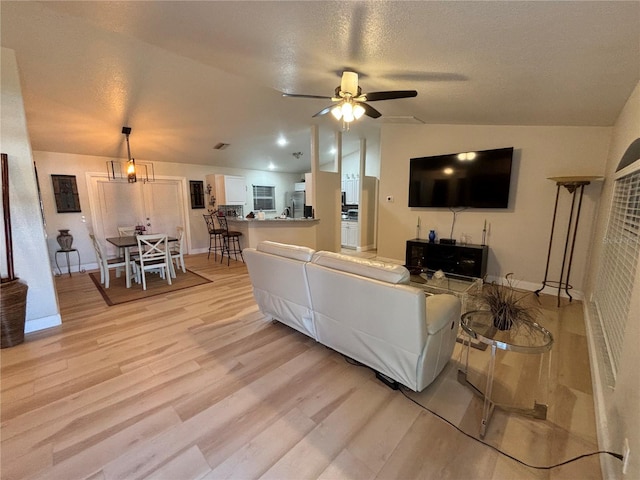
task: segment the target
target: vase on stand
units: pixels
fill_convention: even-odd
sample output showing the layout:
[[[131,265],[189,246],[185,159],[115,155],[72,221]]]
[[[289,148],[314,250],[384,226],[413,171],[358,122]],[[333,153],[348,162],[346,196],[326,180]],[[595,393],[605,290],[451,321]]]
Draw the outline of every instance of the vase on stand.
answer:
[[[60,229],[59,234],[56,239],[62,251],[67,251],[71,250],[73,241],[73,236],[69,233],[70,229]]]
[[[435,241],[436,235],[435,230],[430,230],[429,234],[428,235],[429,243],[435,243]]]

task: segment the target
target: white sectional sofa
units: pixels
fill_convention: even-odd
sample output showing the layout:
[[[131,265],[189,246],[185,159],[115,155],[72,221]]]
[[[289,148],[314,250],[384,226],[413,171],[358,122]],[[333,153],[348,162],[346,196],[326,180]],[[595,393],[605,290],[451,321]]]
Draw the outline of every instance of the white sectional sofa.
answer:
[[[404,266],[352,257],[325,251],[316,252],[310,248],[262,241],[256,249],[248,248],[243,251],[257,302],[261,311],[268,316],[290,326],[329,347],[374,369],[383,380],[397,382],[415,391],[422,391],[437,377],[451,357],[455,343],[460,317],[460,301],[454,296],[445,294],[426,296],[423,290],[409,286],[409,271]]]

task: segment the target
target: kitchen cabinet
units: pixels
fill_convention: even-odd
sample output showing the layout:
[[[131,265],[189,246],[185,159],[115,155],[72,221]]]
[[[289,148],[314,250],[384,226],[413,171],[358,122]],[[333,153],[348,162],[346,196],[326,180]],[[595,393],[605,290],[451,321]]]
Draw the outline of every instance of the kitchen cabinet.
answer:
[[[247,196],[246,185],[246,181],[244,176],[217,175],[206,175],[207,184],[212,186],[212,193],[216,199],[216,205],[245,205]]]
[[[342,189],[345,193],[345,203],[347,204],[354,205],[359,204],[360,184],[360,179],[356,177],[351,177],[347,176],[341,183]]]
[[[341,246],[349,248],[357,248],[358,244],[358,223],[351,221],[341,221]]]

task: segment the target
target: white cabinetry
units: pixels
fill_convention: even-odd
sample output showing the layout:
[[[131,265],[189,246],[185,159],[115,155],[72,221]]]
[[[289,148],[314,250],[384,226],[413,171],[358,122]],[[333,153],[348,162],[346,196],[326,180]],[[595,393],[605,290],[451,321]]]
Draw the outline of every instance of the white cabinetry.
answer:
[[[216,199],[216,205],[245,205],[247,196],[246,185],[246,181],[244,176],[217,175],[207,175],[206,178],[207,184],[212,186],[212,193]]]
[[[351,175],[347,175],[341,182],[342,189],[345,193],[345,200],[346,204],[359,204],[360,183],[360,179],[355,176]]]
[[[350,221],[341,221],[341,245],[344,247],[356,248],[358,245],[358,223]]]

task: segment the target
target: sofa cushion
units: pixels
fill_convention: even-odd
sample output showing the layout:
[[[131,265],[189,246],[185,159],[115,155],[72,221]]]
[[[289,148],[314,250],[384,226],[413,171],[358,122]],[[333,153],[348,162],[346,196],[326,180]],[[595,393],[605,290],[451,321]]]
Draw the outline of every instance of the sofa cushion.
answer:
[[[317,264],[325,267],[374,279],[392,284],[408,284],[410,275],[408,270],[403,265],[392,264],[374,260],[353,257],[332,252],[324,251],[319,251],[313,256],[311,263]]]
[[[307,262],[311,260],[315,252],[316,251],[308,247],[286,244],[270,241],[261,241],[257,246],[256,250],[263,252],[288,258]]]

